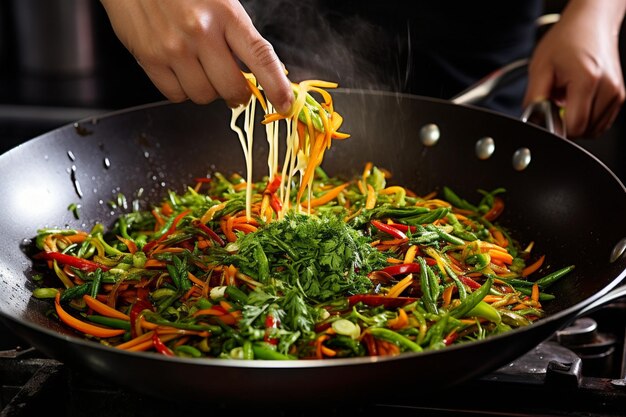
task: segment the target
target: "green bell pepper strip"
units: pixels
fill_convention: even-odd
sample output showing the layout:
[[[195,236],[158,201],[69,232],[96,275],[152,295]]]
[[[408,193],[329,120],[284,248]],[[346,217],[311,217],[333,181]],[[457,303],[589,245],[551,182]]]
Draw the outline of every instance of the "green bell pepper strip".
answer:
[[[497,309],[491,305],[481,300],[478,304],[467,313],[467,316],[481,317],[486,319],[497,324],[501,323],[501,317]]]
[[[268,347],[262,343],[252,343],[252,350],[254,354],[254,358],[258,359],[271,360],[291,360],[296,358],[289,355],[286,355]]]

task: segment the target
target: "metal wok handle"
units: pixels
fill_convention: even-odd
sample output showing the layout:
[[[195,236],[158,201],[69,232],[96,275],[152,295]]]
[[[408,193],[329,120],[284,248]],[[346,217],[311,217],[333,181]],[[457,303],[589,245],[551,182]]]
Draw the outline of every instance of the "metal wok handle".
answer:
[[[622,297],[626,297],[626,285],[621,285],[601,297],[584,308],[576,314],[575,319],[586,315],[594,311],[603,305],[616,300]]]
[[[526,75],[528,71],[529,59],[520,59],[492,72],[467,89],[453,97],[451,101],[456,104],[477,104],[493,95],[499,89]],[[561,109],[551,100],[544,100],[532,103],[524,109],[521,119],[524,122],[546,127],[549,132],[562,137],[566,137],[566,132],[565,125],[561,116]]]
[[[527,76],[529,59],[520,59],[492,72],[467,89],[451,98],[452,102],[458,104],[477,104],[493,95],[498,89],[508,85],[522,77]],[[566,138],[566,131],[561,114],[561,110],[551,99],[532,103],[524,109],[521,118],[523,122],[546,127],[549,132]],[[560,20],[560,13],[552,13],[540,16],[536,21],[536,25],[539,38],[554,24]]]

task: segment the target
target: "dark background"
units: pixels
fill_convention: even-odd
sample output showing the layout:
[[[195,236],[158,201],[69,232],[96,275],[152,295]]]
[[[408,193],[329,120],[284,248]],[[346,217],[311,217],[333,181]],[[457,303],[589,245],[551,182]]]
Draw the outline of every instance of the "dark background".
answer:
[[[99,0],[1,0],[0,5],[0,138],[0,153],[42,133],[83,118],[164,99],[116,37]],[[626,177],[626,166],[622,162],[626,154],[626,145],[622,137],[626,128],[626,111],[622,111],[613,127],[602,138],[578,140],[579,144],[597,156],[624,181]],[[545,13],[558,12],[565,2],[557,0],[545,0]],[[361,87],[343,83],[344,87]],[[272,33],[263,33],[270,39]],[[622,31],[622,39],[626,36],[626,31]],[[324,57],[311,57],[318,60]],[[265,30],[271,30],[270,24]]]

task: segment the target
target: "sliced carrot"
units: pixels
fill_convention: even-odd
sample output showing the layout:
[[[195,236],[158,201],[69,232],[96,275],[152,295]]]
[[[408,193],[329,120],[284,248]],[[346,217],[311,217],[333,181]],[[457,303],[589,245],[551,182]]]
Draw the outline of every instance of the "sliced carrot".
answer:
[[[521,273],[522,277],[526,277],[536,271],[542,266],[545,259],[545,255],[541,255],[536,261],[529,265],[524,268]]]
[[[442,303],[442,307],[446,308],[450,305],[453,291],[455,287],[453,286],[455,285],[449,285],[444,288],[444,290],[442,294],[442,298],[443,302]]]
[[[500,250],[488,249],[488,253],[492,259],[493,260],[498,261],[498,260],[508,265],[512,264],[513,260],[513,256],[507,252]]]
[[[315,207],[326,204],[336,198],[350,183],[345,183],[331,189],[321,196],[306,202],[307,208]],[[302,206],[306,205],[303,202]]]
[[[392,319],[388,320],[387,325],[390,329],[396,330],[401,329],[405,327],[409,324],[409,320],[405,310],[401,307],[398,311],[398,316]]]
[[[108,338],[118,336],[124,334],[126,330],[120,329],[113,329],[105,328],[84,322],[72,316],[61,307],[60,302],[60,292],[57,292],[55,299],[55,309],[61,321],[72,328],[85,334],[103,338]]]
[[[540,297],[539,287],[537,283],[534,283],[532,287],[531,294],[531,298],[535,303],[539,302],[539,295]]]
[[[86,303],[88,307],[102,315],[107,317],[116,318],[129,321],[130,317],[126,314],[101,302],[98,299],[94,298],[87,294],[83,295],[83,299]]]

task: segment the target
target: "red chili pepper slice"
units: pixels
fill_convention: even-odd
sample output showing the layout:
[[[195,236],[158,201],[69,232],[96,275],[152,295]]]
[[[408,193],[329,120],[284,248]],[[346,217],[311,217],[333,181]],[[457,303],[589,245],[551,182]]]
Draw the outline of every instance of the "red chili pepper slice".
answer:
[[[477,289],[481,287],[481,284],[469,277],[465,276],[459,276],[459,280],[465,284],[472,289]]]
[[[398,229],[382,222],[375,220],[371,220],[371,224],[377,228],[377,229],[394,237],[398,239],[407,239],[407,237],[405,233]]]
[[[277,195],[275,193],[271,195],[270,204],[270,205],[274,211],[274,212],[278,214],[282,209],[282,203]]]
[[[65,265],[69,265],[84,271],[88,272],[92,272],[98,269],[105,271],[109,270],[109,267],[89,260],[66,254],[59,252],[49,251],[47,252],[41,252],[38,257],[48,260],[55,260]]]
[[[405,233],[409,231],[411,231],[411,233],[415,233],[417,231],[417,227],[398,223],[389,223],[388,225]]]
[[[278,339],[274,337],[271,337],[270,333],[272,329],[277,329],[280,325],[280,320],[271,314],[267,314],[265,321],[265,327],[266,329],[264,339],[265,342],[275,345],[278,344]]]
[[[153,347],[154,345],[156,351],[166,356],[174,356],[174,354],[172,350],[167,346],[165,344],[160,338],[156,330],[155,329],[152,335],[152,339]]]
[[[263,193],[267,193],[271,194],[275,193],[280,185],[281,179],[280,175],[275,175],[272,180],[267,185]]]
[[[198,228],[207,234],[213,240],[221,246],[225,246],[225,243],[223,239],[213,230],[204,224],[198,219],[194,219],[192,222],[192,225],[197,228]]]
[[[357,294],[352,296],[348,297],[348,301],[350,306],[352,306],[357,303],[361,302],[370,306],[383,306],[387,308],[398,308],[418,300],[418,298],[412,297],[391,297],[379,295],[361,294]]]
[[[389,274],[393,276],[397,275],[413,273],[419,273],[421,269],[419,263],[410,263],[406,264],[401,264],[393,265],[383,268],[381,271]],[[427,264],[432,265],[436,264],[436,260],[432,258],[425,258]]]

